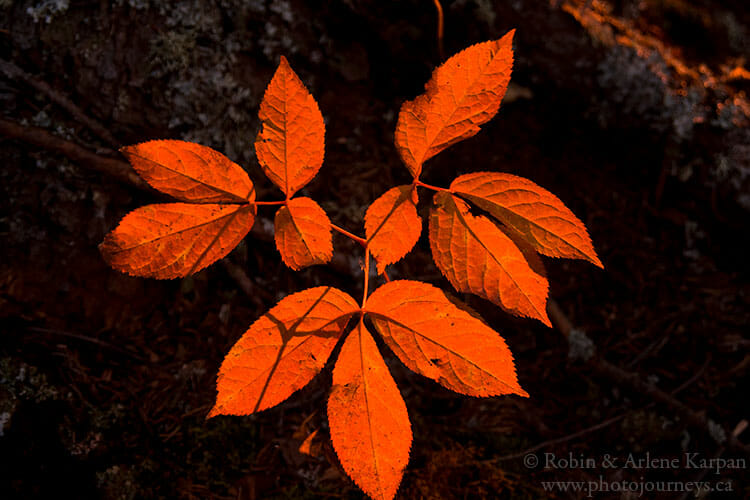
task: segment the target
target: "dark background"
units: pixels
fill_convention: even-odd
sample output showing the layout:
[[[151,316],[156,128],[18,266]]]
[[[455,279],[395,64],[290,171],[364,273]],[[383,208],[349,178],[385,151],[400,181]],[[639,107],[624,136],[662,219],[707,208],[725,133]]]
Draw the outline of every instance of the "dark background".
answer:
[[[365,208],[390,186],[411,181],[392,144],[400,103],[419,94],[439,60],[435,9],[432,1],[164,1],[0,1],[0,129],[0,498],[360,498],[362,494],[340,470],[330,444],[324,410],[331,364],[310,385],[279,406],[250,417],[204,418],[215,398],[215,376],[222,358],[248,325],[287,294],[318,284],[332,284],[356,296],[361,294],[360,250],[336,235],[334,265],[294,273],[283,266],[270,238],[271,207],[261,207],[254,231],[227,259],[185,280],[163,281],[131,278],[107,268],[96,247],[127,211],[165,197],[134,186],[118,168],[116,146],[157,138],[189,139],[215,148],[247,168],[262,201],[281,198],[257,165],[252,145],[259,128],[257,107],[281,55],[285,55],[318,101],[327,125],[326,160],[319,176],[302,192],[320,202],[335,223],[361,235]],[[750,73],[750,11],[745,0],[595,0],[458,0],[444,2],[446,55],[517,28],[513,81],[498,115],[479,134],[429,160],[423,181],[444,186],[460,173],[493,169],[525,176],[556,194],[586,223],[606,270],[578,261],[546,259],[551,296],[571,323],[595,343],[596,355],[587,361],[575,360],[564,335],[537,322],[513,318],[479,298],[463,296],[505,338],[515,355],[520,382],[532,397],[471,398],[455,394],[406,370],[386,349],[382,350],[406,401],[414,433],[411,459],[397,498],[577,498],[583,493],[545,492],[541,481],[730,481],[734,493],[710,498],[748,497],[747,468],[697,469],[624,469],[524,466],[525,451],[587,458],[641,456],[682,459],[685,452],[748,461],[747,434],[730,435],[748,416],[750,285],[747,261],[750,206]],[[432,263],[425,230],[415,251],[391,269],[391,276],[420,279],[451,289]],[[297,451],[302,440],[318,428],[312,457]],[[642,498],[689,498],[679,493],[651,493]],[[104,132],[86,124],[86,117],[102,124]],[[638,498],[615,492],[611,498]]]

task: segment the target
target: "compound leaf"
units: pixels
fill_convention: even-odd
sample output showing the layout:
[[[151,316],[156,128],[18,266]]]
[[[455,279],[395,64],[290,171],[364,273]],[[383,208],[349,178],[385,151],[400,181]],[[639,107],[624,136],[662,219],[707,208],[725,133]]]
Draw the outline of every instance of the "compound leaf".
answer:
[[[255,192],[253,184],[244,170],[222,154],[208,147],[189,142],[174,140],[156,140],[124,147],[120,150],[140,176],[154,188],[172,196],[181,201],[197,203],[246,203],[255,201]]]
[[[360,308],[347,293],[331,287],[316,287],[287,296],[250,326],[226,356],[219,370],[216,402],[208,417],[221,414],[230,415],[247,415],[276,405],[304,386],[322,369],[351,317]]]
[[[259,116],[262,121],[262,129],[255,142],[256,155],[265,173],[285,194],[289,198],[314,177],[321,167],[324,157],[324,145],[325,127],[322,115],[315,100],[282,55],[280,63],[265,92],[260,108]]]
[[[603,267],[597,255],[585,226],[556,196],[527,179],[509,174],[493,172],[478,172],[460,176],[453,181],[450,188],[452,192],[485,210],[494,217],[517,232],[537,251],[547,256],[583,259],[588,260],[599,267]]]
[[[410,251],[419,239],[422,229],[422,221],[416,210],[417,197],[416,189],[409,185],[395,187],[386,192],[371,204],[365,215],[365,230],[369,247],[377,263],[378,272],[382,274],[386,266],[398,261]]]
[[[487,299],[514,314],[538,319],[546,325],[552,326],[545,309],[548,290],[547,278],[533,270],[518,247],[497,226],[484,216],[472,216],[466,203],[448,193],[440,192],[435,195],[435,204],[432,208],[429,224],[429,236],[434,262],[457,291],[473,293]]]
[[[382,285],[369,297],[365,308],[374,325],[387,344],[405,365],[412,370],[436,381],[447,388],[463,394],[482,397],[509,394],[528,395],[518,384],[512,355],[504,340],[494,331],[458,301],[449,297],[441,290],[431,285],[417,281],[399,280]]]
[[[328,401],[328,416],[332,443],[342,465],[347,473],[367,495],[376,500],[390,500],[395,496],[408,461],[412,437],[411,428],[405,403],[370,333],[360,319],[359,324],[348,336],[341,350],[333,372],[333,386]]]
[[[131,212],[125,216],[117,227],[106,236],[100,247],[103,257],[111,267],[134,276],[168,279],[183,277],[201,270],[229,253],[244,238],[254,224],[256,209],[254,204],[207,204],[170,203],[146,205]]]
[[[450,58],[433,72],[432,77],[425,86],[426,92],[415,99],[404,103],[400,111],[395,136],[396,147],[413,177],[418,179],[424,162],[450,146],[479,132],[480,126],[496,115],[510,79],[513,62],[512,43],[514,29],[498,40],[483,42],[467,48]]]
[[[275,218],[275,242],[284,262],[292,269],[297,270],[311,265],[329,263],[333,253],[331,226],[330,220],[325,212],[314,200],[304,197],[298,197],[289,200],[277,212]]]

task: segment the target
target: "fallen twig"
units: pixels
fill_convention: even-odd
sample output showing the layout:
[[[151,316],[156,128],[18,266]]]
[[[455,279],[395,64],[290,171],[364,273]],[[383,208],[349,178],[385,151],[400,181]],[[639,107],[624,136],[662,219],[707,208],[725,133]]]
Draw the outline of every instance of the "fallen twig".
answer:
[[[132,169],[126,162],[111,158],[103,157],[84,148],[75,143],[66,140],[54,135],[43,129],[31,126],[25,126],[12,121],[0,118],[0,134],[32,144],[63,155],[81,165],[107,174],[127,183],[146,190],[153,191]]]
[[[238,265],[225,258],[221,261],[228,274],[235,282],[250,300],[254,302],[256,306],[261,306],[265,303],[273,301],[274,297],[268,292],[254,283],[247,275],[243,269]]]
[[[78,121],[110,145],[116,149],[120,147],[119,141],[117,141],[105,127],[87,115],[74,103],[68,98],[52,88],[45,82],[27,73],[13,63],[0,59],[0,71],[10,78],[22,81],[44,94],[51,100],[66,110]]]
[[[567,442],[590,433],[607,427],[618,422],[627,416],[632,413],[650,408],[656,405],[656,402],[651,402],[646,406],[626,412],[622,414],[608,419],[604,421],[571,434],[545,441],[519,452],[487,460],[486,463],[501,461],[524,457],[526,455],[547,447]],[[699,379],[708,365],[709,359],[697,373],[674,390],[671,394],[673,396],[680,392]]]
[[[104,347],[123,354],[142,362],[147,363],[147,359],[126,349],[122,348],[110,343],[97,338],[75,333],[60,330],[37,327],[28,327],[27,331],[34,333],[49,335],[57,335],[77,339]]]
[[[718,443],[733,451],[750,455],[750,446],[740,442],[735,434],[729,433],[716,422],[702,414],[693,410],[669,394],[661,390],[651,383],[645,381],[635,373],[628,372],[610,363],[598,355],[592,352],[591,357],[582,360],[597,374],[604,377],[620,386],[637,393],[645,395],[656,402],[671,409],[676,415],[690,426],[704,432],[713,438]],[[572,333],[578,332],[556,302],[550,298],[548,302],[548,313],[553,323],[562,334],[570,341]]]
[[[627,412],[616,416],[594,425],[568,435],[545,441],[536,445],[519,452],[490,459],[482,463],[491,463],[510,460],[523,457],[528,454],[550,446],[567,442],[579,437],[609,426],[621,420],[631,412]]]

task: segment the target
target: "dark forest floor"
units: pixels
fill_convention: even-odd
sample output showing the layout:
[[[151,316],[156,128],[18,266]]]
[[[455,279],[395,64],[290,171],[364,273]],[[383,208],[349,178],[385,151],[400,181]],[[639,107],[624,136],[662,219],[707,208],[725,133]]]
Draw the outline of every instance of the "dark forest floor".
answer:
[[[452,147],[428,162],[424,181],[441,186],[466,171],[497,170],[524,176],[558,195],[586,224],[606,270],[578,261],[546,259],[551,295],[576,328],[593,340],[598,355],[587,363],[571,359],[565,336],[536,322],[514,318],[477,297],[462,297],[503,335],[514,354],[520,381],[531,397],[472,398],[455,394],[406,370],[387,349],[382,350],[406,402],[414,434],[411,458],[397,498],[579,498],[586,494],[544,490],[543,481],[650,482],[729,484],[733,491],[708,498],[749,498],[747,431],[732,442],[721,437],[749,420],[750,238],[750,72],[750,12],[743,1],[568,1],[555,2],[459,0],[446,3],[446,54],[517,28],[513,82],[499,113],[477,136]],[[331,363],[311,384],[277,407],[250,417],[204,418],[215,398],[215,375],[224,356],[249,325],[285,295],[317,284],[331,284],[356,296],[361,295],[360,250],[335,237],[338,265],[293,272],[285,267],[264,229],[274,217],[270,207],[261,207],[256,229],[227,259],[185,280],[159,281],[127,277],[105,266],[96,246],[127,211],[162,198],[42,146],[9,137],[0,137],[0,498],[361,498],[361,493],[339,468],[328,435],[324,401],[331,383]],[[258,104],[280,56],[285,54],[318,101],[326,121],[326,160],[320,174],[302,193],[319,201],[335,223],[361,235],[364,211],[386,188],[411,181],[392,144],[399,104],[418,94],[438,60],[433,2],[316,1],[56,2],[0,2],[0,56],[75,103],[85,114],[103,124],[119,145],[161,137],[191,140],[216,148],[245,167],[258,187],[258,199],[278,198],[254,159]],[[2,65],[0,72],[1,119],[42,129],[104,157],[118,157],[109,144],[22,77]],[[391,268],[391,277],[417,278],[450,289],[431,261],[425,230],[415,252]],[[604,467],[603,456],[643,458],[679,459],[680,467]],[[523,457],[530,448],[544,465],[545,455],[594,459],[594,466],[528,466]],[[716,470],[688,468],[685,456],[697,459],[731,459]],[[251,278],[252,295],[244,294],[228,270],[237,265]],[[302,441],[319,428],[312,457],[297,451]],[[594,498],[638,498],[638,492],[598,494]],[[695,498],[674,493],[645,493],[641,498]],[[653,387],[672,395],[670,404],[654,398]],[[624,379],[605,368],[614,366],[638,379]]]

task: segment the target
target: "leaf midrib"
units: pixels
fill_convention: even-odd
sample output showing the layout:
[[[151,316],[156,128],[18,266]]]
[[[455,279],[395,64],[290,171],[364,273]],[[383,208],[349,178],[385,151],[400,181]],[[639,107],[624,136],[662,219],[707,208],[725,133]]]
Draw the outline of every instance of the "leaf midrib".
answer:
[[[464,217],[457,205],[451,200],[453,204],[452,210],[455,212],[468,233],[481,245],[508,277],[533,309],[544,319],[545,314],[536,307],[524,290],[501,262],[497,256],[486,246],[483,240],[476,235]],[[515,244],[509,239],[511,244],[515,246]],[[502,231],[498,230],[502,235]],[[529,268],[532,272],[534,271]]]
[[[481,366],[457,352],[432,339],[409,326],[383,313],[368,310],[367,313],[384,319],[410,332],[414,335],[424,339],[435,344],[469,364],[475,367],[483,373],[488,375],[510,389],[512,394],[517,394],[517,391],[508,384]],[[424,356],[427,360],[427,357],[423,351],[421,351]]]
[[[358,326],[359,343],[360,359],[360,365],[362,373],[364,392],[365,405],[368,418],[367,417],[370,443],[372,453],[377,483],[380,487],[382,494],[382,484],[380,470],[378,466],[378,459],[374,443],[370,407],[368,393],[368,386],[365,367],[364,364],[363,339],[362,331],[365,327],[360,317],[360,323]]]
[[[426,160],[425,157],[434,145],[436,139],[445,128],[447,123],[449,123],[461,107],[468,93],[469,89],[473,88],[477,81],[486,74],[485,69],[490,66],[500,52],[498,49],[492,56],[487,64],[483,67],[481,72],[478,74],[476,78],[472,79],[470,84],[466,86],[467,90],[458,100],[454,96],[455,107],[447,119],[441,121],[440,128],[428,142],[428,146],[425,150],[418,164],[420,169]]]
[[[488,197],[483,195],[478,195],[452,189],[451,192],[478,205],[477,199],[492,205],[500,212],[507,212],[511,214],[504,217],[498,216],[487,210],[492,216],[500,222],[516,227],[518,225],[513,223],[512,217],[516,217],[526,222],[530,225],[559,240],[583,255],[587,255],[586,252],[566,239],[544,227],[534,220],[528,218],[511,209],[492,200]],[[571,223],[569,220],[561,216],[549,216],[558,218],[565,222]],[[560,212],[558,208],[553,205],[542,202],[542,203]],[[516,190],[525,191],[537,194],[533,191],[521,189],[513,189]],[[519,231],[523,233],[522,229],[516,228]],[[493,194],[500,194],[499,191]]]
[[[158,166],[164,169],[186,178],[194,182],[217,192],[225,194],[235,199],[237,204],[248,203],[250,194],[254,191],[254,186],[248,195],[248,198],[243,198],[236,194],[207,183],[184,172],[181,172],[175,169],[134,152],[127,152],[131,155]],[[193,154],[207,165],[209,163],[197,154],[191,151],[190,153]],[[178,154],[174,153],[177,157],[177,160],[184,168],[185,166]],[[191,203],[195,203],[200,200],[183,200]],[[162,189],[155,188],[160,191]],[[213,201],[209,201],[211,204]],[[247,174],[242,170],[243,173]]]
[[[270,371],[272,367],[270,367],[265,369],[250,381],[241,380],[225,375],[222,376],[230,380],[244,383],[243,388],[251,385],[258,381],[263,375]],[[300,348],[313,337],[319,336],[311,332],[305,338],[280,358],[283,360],[289,357],[293,353]],[[315,332],[322,330],[334,323],[347,317],[351,317],[356,312],[351,312],[338,316],[316,329]],[[286,344],[283,342],[280,344],[269,344],[257,345],[253,347],[267,347],[269,346],[279,348]],[[338,334],[339,338],[346,325],[343,326]],[[278,330],[278,328],[271,328],[274,330]],[[325,337],[329,337],[327,334]]]
[[[205,222],[172,232],[166,234],[146,241],[140,242],[133,246],[125,248],[121,248],[111,251],[112,254],[117,254],[122,252],[129,251],[154,242],[180,234],[184,232],[196,229],[213,224],[222,220],[223,219],[237,215],[240,211],[249,208],[250,204],[238,204],[236,209],[228,213]]]

